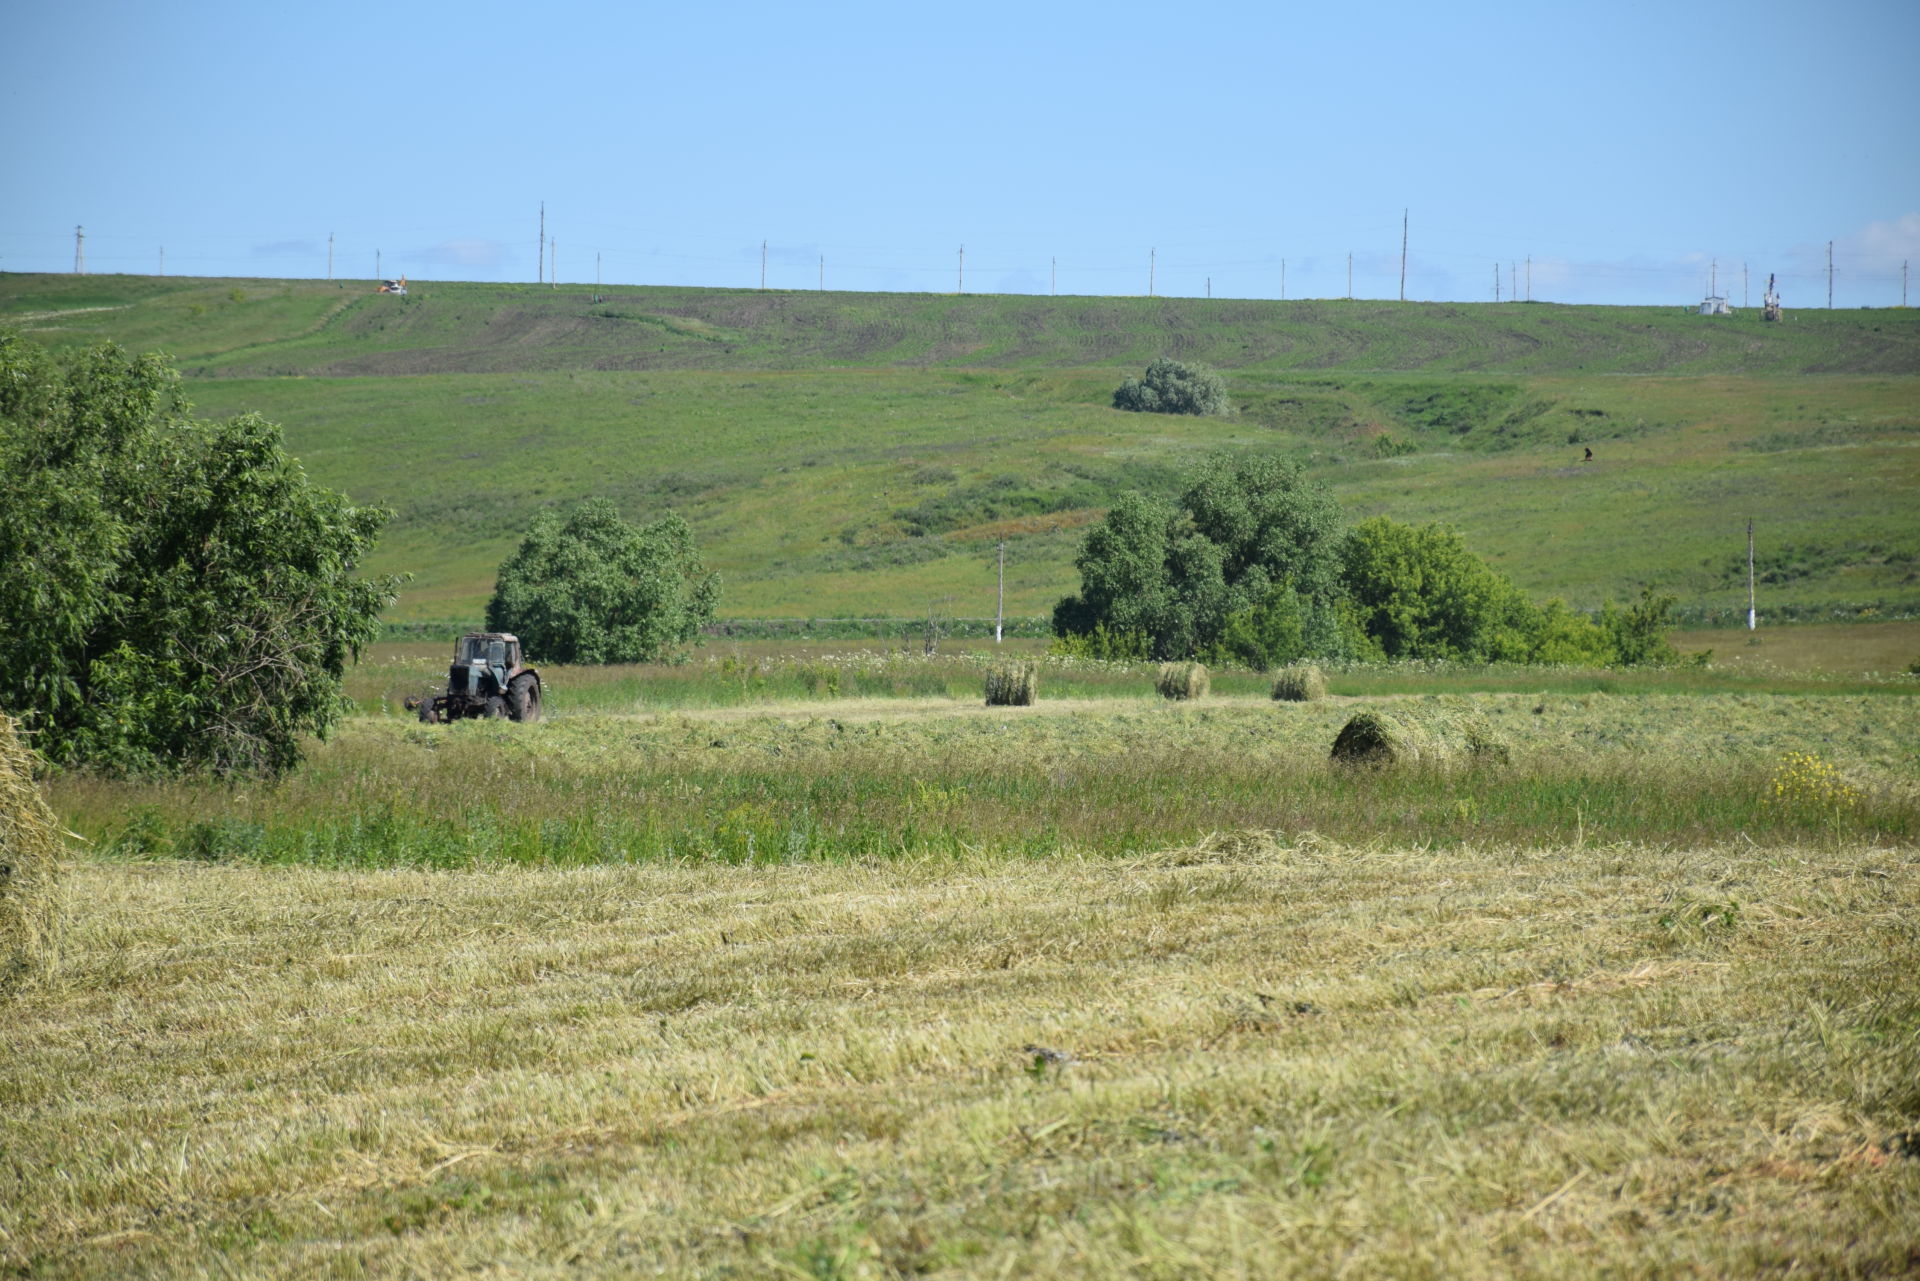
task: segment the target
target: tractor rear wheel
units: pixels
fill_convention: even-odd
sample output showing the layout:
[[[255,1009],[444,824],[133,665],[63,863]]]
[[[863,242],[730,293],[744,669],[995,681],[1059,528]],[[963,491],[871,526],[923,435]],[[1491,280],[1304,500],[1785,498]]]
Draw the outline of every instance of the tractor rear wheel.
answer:
[[[538,722],[542,717],[541,690],[538,678],[530,674],[524,674],[511,681],[507,694],[508,714],[517,722],[525,723]]]
[[[435,709],[433,699],[429,697],[421,701],[418,707],[418,718],[422,724],[434,724],[439,723],[440,718]]]
[[[483,715],[488,719],[496,719],[505,718],[508,714],[508,708],[505,699],[500,696],[496,695],[486,698]]]

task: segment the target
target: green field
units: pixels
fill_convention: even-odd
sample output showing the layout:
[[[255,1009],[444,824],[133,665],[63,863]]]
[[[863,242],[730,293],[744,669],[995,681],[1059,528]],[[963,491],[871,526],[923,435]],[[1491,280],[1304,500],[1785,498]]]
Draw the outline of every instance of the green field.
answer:
[[[1920,316],[1902,311],[1796,312],[1781,326],[1646,308],[824,294],[624,288],[599,291],[424,283],[405,301],[325,283],[9,275],[0,279],[0,319],[56,345],[106,338],[176,354],[199,412],[216,417],[257,408],[285,426],[290,444],[318,479],[398,513],[372,569],[415,576],[391,614],[396,620],[477,620],[496,568],[540,505],[603,493],[637,518],[669,507],[683,512],[727,584],[721,612],[734,617],[986,617],[994,612],[993,546],[1009,539],[1008,610],[1038,616],[1077,584],[1071,561],[1081,529],[1125,488],[1170,488],[1197,457],[1221,448],[1303,458],[1354,514],[1447,522],[1530,592],[1589,608],[1650,583],[1679,595],[1684,616],[1725,619],[1745,608],[1745,520],[1759,521],[1764,608],[1772,618],[1905,616],[1920,605]],[[1112,387],[1163,351],[1226,369],[1240,413],[1224,419],[1147,418],[1110,409]]]
[[[397,1276],[963,1278],[1887,1276],[1913,1270],[1920,1205],[1920,695],[1920,321],[1907,312],[1795,313],[1780,327],[1646,309],[901,296],[423,285],[406,301],[310,282],[0,276],[0,320],[62,346],[108,337],[177,354],[199,414],[265,411],[318,479],[397,512],[373,569],[414,574],[380,643],[347,676],[353,712],[284,779],[128,778],[60,771],[44,790],[74,849],[60,952],[0,1013],[0,1275],[28,1278]],[[915,619],[992,613],[992,548],[1007,539],[1009,611],[1036,616],[1072,588],[1079,532],[1127,487],[1163,488],[1219,448],[1299,457],[1359,516],[1446,521],[1532,593],[1590,607],[1650,582],[1682,597],[1688,664],[1630,671],[1414,663],[1330,666],[1327,699],[1279,704],[1258,672],[1218,669],[1205,699],[1162,700],[1152,666],[1049,655],[1041,633],[927,644]],[[540,505],[595,494],[688,515],[742,625],[667,663],[544,668],[548,720],[421,726],[402,702],[446,674],[444,627],[477,619],[495,568]],[[1362,709],[1477,726],[1483,750],[1386,769],[1334,764],[1331,740]],[[1226,370],[1239,413],[1204,421],[1118,414],[1111,388],[1163,351]],[[1038,664],[1035,707],[985,707],[985,672],[1008,652]],[[1744,612],[1746,519],[1758,521],[1763,627],[1715,627]]]

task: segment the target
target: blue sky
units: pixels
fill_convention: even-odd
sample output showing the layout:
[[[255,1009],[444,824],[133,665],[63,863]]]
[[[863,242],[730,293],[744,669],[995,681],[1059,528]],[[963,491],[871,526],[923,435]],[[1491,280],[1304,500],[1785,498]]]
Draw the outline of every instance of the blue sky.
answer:
[[[757,287],[765,240],[769,286],[832,289],[954,291],[987,292],[1145,294],[1194,295],[1279,297],[1325,297],[1355,295],[1398,296],[1402,209],[1409,211],[1408,298],[1483,301],[1517,286],[1544,301],[1682,304],[1702,297],[1716,259],[1722,293],[1757,305],[1766,272],[1780,272],[1788,307],[1826,305],[1826,243],[1834,242],[1837,306],[1899,304],[1902,261],[1920,253],[1920,1],[1578,4],[782,5],[248,3],[12,0],[0,15],[0,270],[71,271],[75,225],[84,225],[90,271],[168,274],[325,277],[330,233],[337,278],[535,280],[543,200],[560,281]]]

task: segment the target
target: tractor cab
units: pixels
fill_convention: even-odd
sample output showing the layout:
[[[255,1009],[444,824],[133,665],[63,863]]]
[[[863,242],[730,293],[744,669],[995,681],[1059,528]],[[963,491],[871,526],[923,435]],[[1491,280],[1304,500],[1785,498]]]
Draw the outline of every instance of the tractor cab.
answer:
[[[510,676],[520,665],[520,647],[517,638],[510,634],[476,634],[464,635],[459,645],[454,663],[449,672],[449,692],[486,695],[502,693],[507,688]]]

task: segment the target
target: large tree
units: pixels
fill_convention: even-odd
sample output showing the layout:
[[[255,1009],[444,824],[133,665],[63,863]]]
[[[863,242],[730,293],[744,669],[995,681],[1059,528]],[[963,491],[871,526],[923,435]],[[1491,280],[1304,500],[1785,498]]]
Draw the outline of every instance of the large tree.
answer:
[[[1233,656],[1263,664],[1287,661],[1303,650],[1334,651],[1340,643],[1336,623],[1342,529],[1339,507],[1325,487],[1308,479],[1297,464],[1222,456],[1208,461],[1191,479],[1176,504],[1140,493],[1124,495],[1086,536],[1075,562],[1082,576],[1082,590],[1055,607],[1055,629],[1058,634],[1139,637],[1145,656],[1167,659],[1211,654],[1229,636],[1239,640]],[[1277,610],[1290,611],[1291,625],[1268,626]],[[1289,652],[1268,652],[1283,644]]]
[[[159,356],[130,357],[108,344],[63,361],[14,334],[0,333],[0,605],[10,639],[8,663],[0,664],[0,706],[25,720],[50,760],[128,773],[200,768],[223,772],[281,773],[297,762],[301,737],[325,734],[345,709],[340,687],[345,668],[377,633],[379,611],[392,600],[394,581],[356,576],[387,516],[313,484],[283,448],[278,427],[251,413],[218,424],[193,420],[173,369]]]
[[[673,512],[643,527],[627,523],[610,500],[596,497],[564,512],[552,507],[540,512],[516,552],[501,567],[486,613],[488,628],[517,633],[529,654],[542,661],[588,664],[653,661],[694,637],[713,616],[720,589],[719,576],[703,568],[686,521]]]

